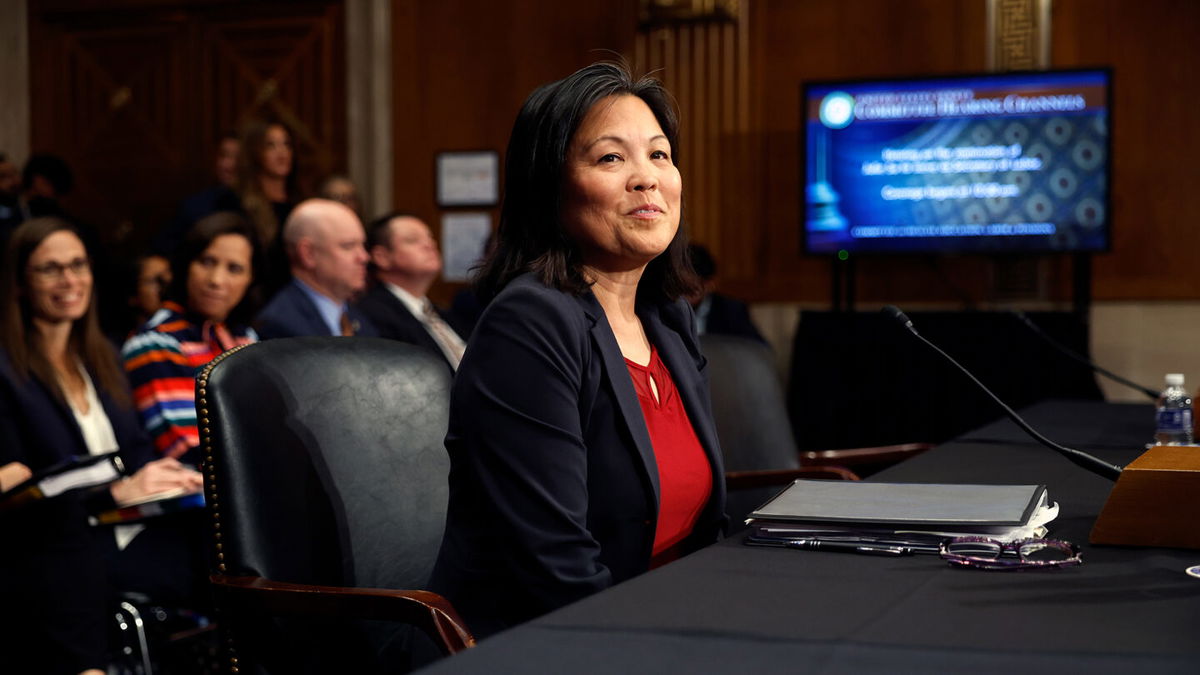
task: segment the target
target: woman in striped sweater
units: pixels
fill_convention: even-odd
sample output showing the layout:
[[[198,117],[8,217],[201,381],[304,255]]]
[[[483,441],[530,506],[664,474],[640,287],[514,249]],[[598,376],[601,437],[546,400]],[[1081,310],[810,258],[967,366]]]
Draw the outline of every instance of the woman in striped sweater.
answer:
[[[199,443],[194,400],[195,375],[224,350],[257,341],[257,336],[247,324],[253,308],[249,307],[261,250],[253,230],[241,215],[223,211],[198,221],[184,240],[172,264],[173,280],[163,307],[125,343],[122,354],[141,421],[159,453],[198,465],[199,459],[195,450]]]

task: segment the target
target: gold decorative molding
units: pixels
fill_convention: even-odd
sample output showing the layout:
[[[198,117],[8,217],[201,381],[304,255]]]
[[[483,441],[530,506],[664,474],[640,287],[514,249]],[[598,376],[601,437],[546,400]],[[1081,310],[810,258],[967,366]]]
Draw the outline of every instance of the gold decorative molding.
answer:
[[[989,69],[994,71],[1039,70],[1050,67],[1050,10],[1052,0],[987,0],[987,60]],[[1044,256],[1017,256],[994,260],[991,266],[993,295],[999,300],[1035,299],[1048,299],[1048,259]]]
[[[643,30],[653,28],[689,23],[733,23],[737,21],[740,13],[739,0],[639,0],[639,21]]]
[[[127,105],[132,97],[132,91],[130,87],[126,86],[121,86],[114,91],[110,97],[109,102],[109,109],[115,111],[121,109]]]
[[[988,69],[999,71],[1044,69],[1050,66],[1050,13],[1052,0],[988,0],[987,9],[988,31]]]

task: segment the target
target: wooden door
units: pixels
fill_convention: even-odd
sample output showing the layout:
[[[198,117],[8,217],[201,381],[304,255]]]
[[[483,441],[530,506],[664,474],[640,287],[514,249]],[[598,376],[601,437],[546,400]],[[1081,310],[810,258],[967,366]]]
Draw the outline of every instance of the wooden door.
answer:
[[[86,0],[32,0],[29,5],[32,151],[62,155],[75,173],[75,189],[63,203],[72,215],[97,228],[110,255],[129,255],[143,247],[174,212],[183,196],[213,184],[213,150],[220,135],[259,115],[281,119],[293,129],[299,175],[314,179],[346,165],[343,17],[341,1],[263,2],[132,0],[105,3],[102,10]]]

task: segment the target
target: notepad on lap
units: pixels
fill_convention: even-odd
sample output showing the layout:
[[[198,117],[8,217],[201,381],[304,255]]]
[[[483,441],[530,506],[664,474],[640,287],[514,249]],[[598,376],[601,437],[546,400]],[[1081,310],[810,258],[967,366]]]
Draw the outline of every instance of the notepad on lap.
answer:
[[[178,512],[203,508],[205,504],[204,492],[187,492],[178,489],[159,493],[138,501],[132,502],[94,516],[90,520],[93,525],[110,525],[136,522]]]
[[[74,457],[39,471],[30,478],[8,491],[0,493],[0,512],[11,510],[35,501],[53,498],[73,490],[107,484],[119,478],[124,473],[124,465],[116,452],[99,455]]]

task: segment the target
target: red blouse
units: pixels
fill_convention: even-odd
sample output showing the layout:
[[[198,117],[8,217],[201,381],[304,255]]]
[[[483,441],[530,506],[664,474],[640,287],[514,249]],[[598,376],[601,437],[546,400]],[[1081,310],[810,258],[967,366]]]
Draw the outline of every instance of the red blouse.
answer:
[[[711,466],[691,424],[669,372],[659,357],[657,350],[652,345],[649,365],[643,366],[625,359],[636,390],[650,436],[659,473],[660,503],[653,555],[658,556],[686,538],[691,532],[712,491]],[[657,388],[658,398],[654,396],[651,379]]]

